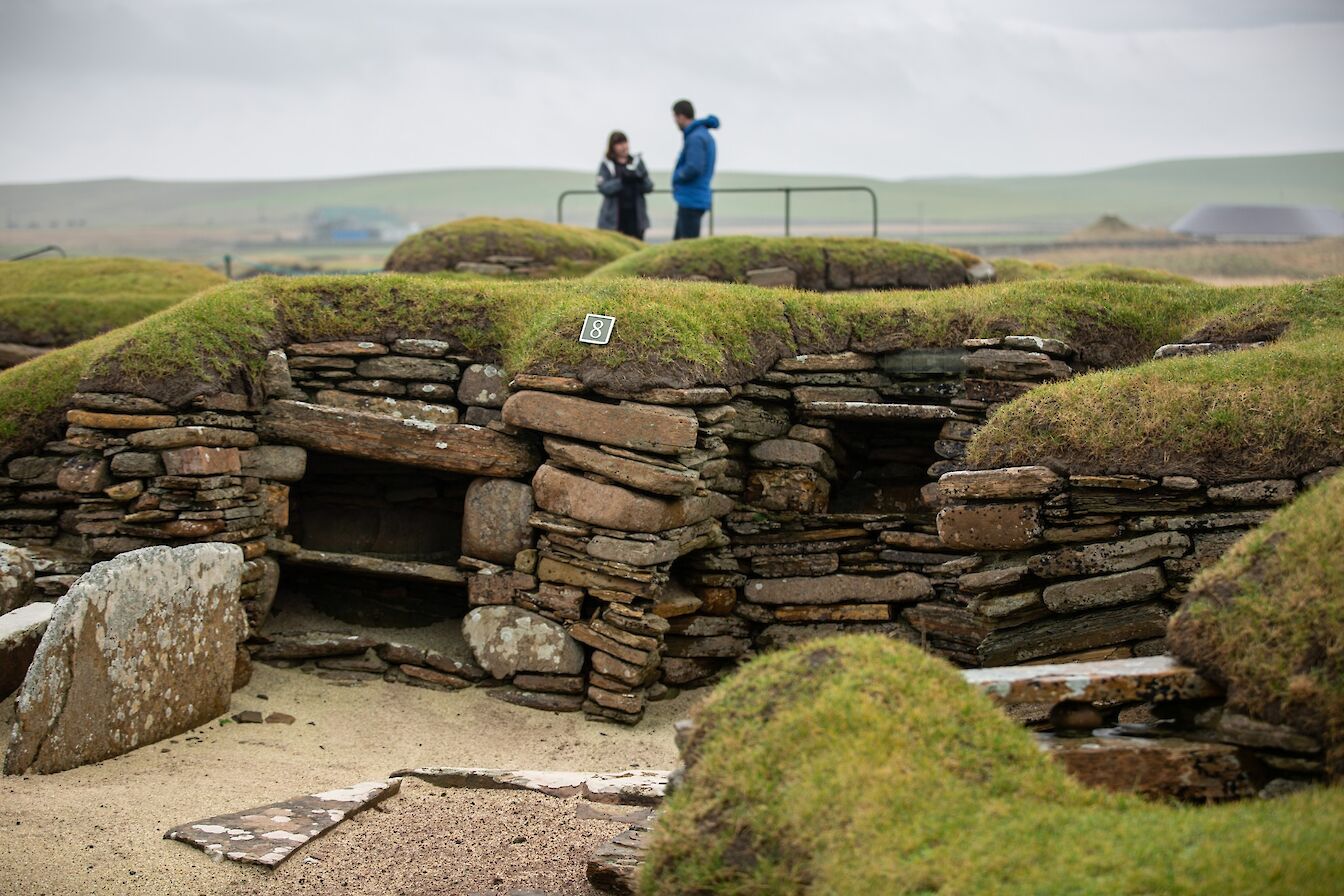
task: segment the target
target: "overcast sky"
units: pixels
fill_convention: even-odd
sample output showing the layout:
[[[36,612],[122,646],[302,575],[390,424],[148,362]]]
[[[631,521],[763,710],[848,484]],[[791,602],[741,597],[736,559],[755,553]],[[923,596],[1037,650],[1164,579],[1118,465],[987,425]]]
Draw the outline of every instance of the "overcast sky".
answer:
[[[4,0],[0,28],[0,183],[126,176],[167,179],[293,178],[458,167],[595,168],[610,128],[625,129],[653,167],[670,166],[680,143],[667,109],[679,96],[720,117],[720,167],[736,170],[860,174],[887,178],[1080,171],[1169,157],[1298,152],[1344,148],[1344,0],[810,0],[680,0],[670,3],[515,0]]]

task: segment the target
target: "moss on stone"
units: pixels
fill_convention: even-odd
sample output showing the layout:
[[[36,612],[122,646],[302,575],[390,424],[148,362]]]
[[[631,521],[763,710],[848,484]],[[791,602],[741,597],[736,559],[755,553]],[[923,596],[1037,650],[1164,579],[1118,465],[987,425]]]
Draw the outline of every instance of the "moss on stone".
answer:
[[[0,341],[43,346],[66,345],[139,320],[209,287],[225,282],[223,275],[196,264],[129,258],[91,258],[37,260],[0,264]]]
[[[443,224],[410,236],[393,249],[385,265],[387,271],[416,273],[452,272],[460,262],[484,262],[490,255],[526,257],[547,268],[546,276],[577,276],[637,250],[643,244],[620,233],[517,218],[473,217]]]
[[[1283,799],[1199,807],[1160,803],[1085,788],[1038,750],[1029,732],[968,686],[954,667],[909,645],[872,636],[850,636],[815,642],[757,658],[723,684],[698,708],[686,784],[669,798],[658,820],[639,891],[647,896],[783,896],[787,894],[1191,894],[1332,893],[1344,867],[1335,839],[1344,818],[1344,790],[1318,787]]]
[[[600,268],[591,275],[596,279],[628,276],[671,279],[705,279],[718,282],[746,283],[748,271],[785,266],[796,274],[798,288],[813,290],[861,288],[940,288],[968,282],[967,268],[979,260],[964,252],[929,245],[864,238],[796,238],[728,236],[674,242],[652,246]]]
[[[1198,577],[1182,607],[1170,622],[1168,638],[1172,651],[1227,688],[1229,707],[1270,723],[1289,724],[1324,741],[1327,764],[1334,778],[1344,774],[1344,476],[1337,475],[1314,487],[1239,541],[1218,563]]]
[[[1012,282],[1024,280],[1058,279],[1165,284],[1193,284],[1192,279],[1165,271],[1106,263],[1077,264],[1063,267],[1047,261],[1037,261],[1015,258],[1000,258],[993,261],[996,282]]]

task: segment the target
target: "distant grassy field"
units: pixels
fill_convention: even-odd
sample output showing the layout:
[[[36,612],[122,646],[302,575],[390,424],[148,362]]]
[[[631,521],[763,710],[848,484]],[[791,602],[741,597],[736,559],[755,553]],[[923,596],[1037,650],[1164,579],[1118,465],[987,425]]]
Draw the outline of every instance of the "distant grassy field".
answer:
[[[156,255],[170,248],[180,256],[203,257],[240,241],[269,242],[300,237],[307,214],[321,205],[377,206],[424,226],[479,214],[554,220],[556,195],[564,189],[592,189],[590,172],[487,169],[390,174],[327,180],[252,182],[155,182],[124,180],[0,186],[0,245],[9,250],[53,241],[82,252],[132,251]],[[715,181],[720,188],[795,185],[863,185],[874,189],[880,202],[881,236],[971,245],[1008,237],[1028,244],[1083,226],[1108,211],[1140,227],[1164,227],[1202,201],[1344,205],[1344,152],[1302,155],[1166,161],[1080,174],[992,178],[953,178],[889,181],[861,177],[723,172]],[[795,235],[827,233],[865,235],[869,200],[859,193],[794,196]],[[781,196],[720,196],[717,206],[719,232],[783,233]],[[651,198],[652,238],[665,238],[673,217],[671,199],[660,194]],[[596,199],[578,196],[566,206],[566,222],[589,226],[596,216]],[[659,188],[668,186],[666,169],[652,174]]]
[[[1344,238],[1318,240],[1302,243],[1250,245],[1246,244],[1198,244],[1158,248],[1130,247],[1104,247],[1054,248],[1030,253],[1029,260],[1066,265],[1102,262],[1162,270],[1206,280],[1272,279],[1316,279],[1344,273]]]

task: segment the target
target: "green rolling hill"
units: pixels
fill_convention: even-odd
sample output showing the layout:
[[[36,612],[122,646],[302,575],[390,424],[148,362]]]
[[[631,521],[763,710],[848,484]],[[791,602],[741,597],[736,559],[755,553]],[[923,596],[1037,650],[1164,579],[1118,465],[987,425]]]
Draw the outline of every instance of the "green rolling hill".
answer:
[[[101,247],[115,247],[118,233],[140,232],[132,247],[168,243],[212,249],[232,242],[292,239],[302,232],[307,215],[319,206],[374,206],[424,226],[477,213],[554,219],[556,194],[565,189],[590,189],[593,180],[585,171],[479,169],[377,175],[321,180],[209,182],[167,182],[128,179],[0,186],[0,244],[11,247],[66,238],[79,247],[76,231],[100,233]],[[1201,202],[1286,203],[1344,206],[1344,151],[1314,154],[1163,161],[1080,174],[981,178],[966,177],[891,181],[857,177],[723,172],[715,183],[720,187],[857,184],[871,187],[879,196],[883,236],[922,235],[931,240],[1010,239],[1056,235],[1088,223],[1104,212],[1116,213],[1137,226],[1162,227]],[[868,214],[866,197],[830,194],[794,197],[795,231],[863,229]],[[780,228],[782,200],[775,196],[723,196],[717,204],[720,231],[776,232]],[[595,215],[595,201],[581,196],[566,206],[566,222],[587,224]],[[654,198],[655,230],[670,220],[670,198]],[[667,172],[654,172],[658,186],[667,186]]]

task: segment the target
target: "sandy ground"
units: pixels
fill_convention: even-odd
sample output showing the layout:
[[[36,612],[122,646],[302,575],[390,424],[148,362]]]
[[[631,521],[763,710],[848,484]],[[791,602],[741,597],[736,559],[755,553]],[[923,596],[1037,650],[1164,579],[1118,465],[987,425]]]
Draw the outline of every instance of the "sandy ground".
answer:
[[[320,865],[267,872],[227,862],[216,864],[191,846],[160,839],[166,829],[187,821],[384,776],[406,766],[441,765],[597,771],[673,767],[676,757],[671,726],[704,691],[652,705],[643,722],[634,729],[585,721],[580,713],[550,714],[504,704],[480,688],[447,693],[376,681],[342,685],[300,671],[257,666],[251,684],[234,694],[230,712],[249,709],[289,713],[298,719],[293,725],[215,723],[109,761],[53,775],[0,779],[0,895],[83,896],[87,894],[153,894],[157,896],[311,892],[449,894],[504,892],[493,880],[512,881],[509,866],[518,861],[520,875],[546,854],[562,882],[570,844],[605,833],[606,822],[586,822],[576,829],[571,801],[511,805],[494,795],[432,795],[437,789],[408,784],[391,811],[342,833],[341,828],[299,851],[288,863],[297,866],[309,852],[325,857]],[[538,842],[523,851],[497,828],[501,814],[515,825],[522,818]],[[358,832],[380,830],[401,817],[413,826],[401,845],[381,835],[376,846]],[[357,841],[368,863],[339,862],[329,844]],[[393,866],[396,888],[379,886],[373,871]],[[428,879],[412,887],[417,865],[430,868]],[[435,810],[427,814],[408,808],[434,801]],[[12,697],[0,713],[6,731]]]
[[[299,894],[361,896],[461,896],[465,894],[503,894],[520,889],[540,890],[550,896],[588,896],[597,892],[586,881],[584,869],[590,851],[629,825],[607,820],[578,819],[575,800],[524,792],[447,790],[409,779],[399,795],[382,804],[387,810],[362,813],[268,876],[256,892],[269,896]]]

